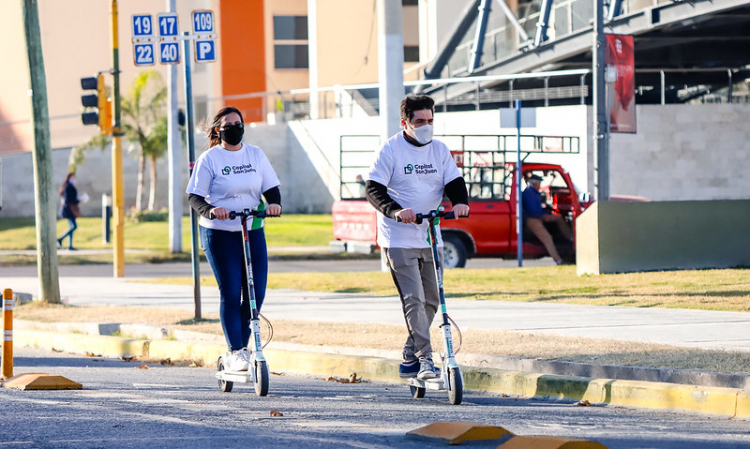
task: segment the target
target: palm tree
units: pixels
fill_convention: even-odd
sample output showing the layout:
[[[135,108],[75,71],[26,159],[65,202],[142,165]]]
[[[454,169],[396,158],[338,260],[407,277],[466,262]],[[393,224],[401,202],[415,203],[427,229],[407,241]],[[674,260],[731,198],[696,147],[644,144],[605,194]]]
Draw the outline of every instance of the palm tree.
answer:
[[[151,161],[150,177],[151,181],[148,210],[154,210],[157,185],[157,178],[156,161],[167,152],[167,118],[165,112],[167,90],[162,81],[160,74],[153,70],[140,73],[133,82],[127,94],[122,100],[123,128],[125,132],[125,138],[131,145],[132,151],[138,151],[139,164],[138,179],[136,197],[136,210],[143,210],[142,201],[145,179],[145,170],[147,158]],[[86,151],[93,148],[98,148],[103,151],[111,142],[111,135],[97,134],[88,141],[74,148],[69,160],[70,170],[74,171],[77,166],[83,163]]]
[[[143,210],[142,199],[145,182],[144,178],[147,158],[151,160],[151,181],[149,203],[149,210],[154,210],[157,178],[156,173],[156,161],[167,151],[167,124],[165,112],[167,89],[157,71],[149,70],[140,73],[133,82],[126,97],[122,99],[123,126],[126,138],[138,152],[139,166],[135,208],[139,211]]]

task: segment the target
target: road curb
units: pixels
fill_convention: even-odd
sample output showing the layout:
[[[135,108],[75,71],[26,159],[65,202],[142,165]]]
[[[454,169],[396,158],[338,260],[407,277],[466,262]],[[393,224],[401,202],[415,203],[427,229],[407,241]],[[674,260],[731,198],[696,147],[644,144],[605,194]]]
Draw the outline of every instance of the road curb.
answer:
[[[669,383],[589,378],[464,366],[463,371],[465,389],[500,393],[522,397],[574,401],[586,400],[595,405],[611,405],[688,412],[726,417],[750,418],[750,391],[736,388],[710,387]],[[110,357],[130,357],[185,359],[203,362],[204,366],[211,367],[225,349],[224,345],[163,340],[147,340],[108,336],[97,336],[38,331],[16,331],[14,335],[14,343],[19,346],[29,346],[81,354],[93,354]],[[367,380],[399,383],[403,382],[398,376],[398,361],[389,359],[269,348],[263,351],[273,372],[292,372],[313,375],[349,377],[353,373]]]

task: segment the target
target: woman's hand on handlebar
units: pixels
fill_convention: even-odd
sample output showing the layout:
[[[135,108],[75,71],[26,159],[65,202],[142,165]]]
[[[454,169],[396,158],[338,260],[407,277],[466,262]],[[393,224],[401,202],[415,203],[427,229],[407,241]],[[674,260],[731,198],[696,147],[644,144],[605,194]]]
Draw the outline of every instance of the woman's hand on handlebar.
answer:
[[[217,207],[211,210],[211,214],[213,215],[214,219],[225,220],[230,218],[230,215],[226,208],[222,207]]]
[[[456,220],[460,217],[465,217],[469,216],[470,207],[466,204],[457,204],[453,206],[452,210],[454,213]]]
[[[403,223],[412,223],[416,222],[417,218],[416,213],[411,209],[402,209],[396,212],[395,215],[396,221],[399,221]]]
[[[269,216],[280,216],[282,211],[282,209],[281,205],[277,204],[273,203],[275,204],[269,204],[266,209],[266,215]]]

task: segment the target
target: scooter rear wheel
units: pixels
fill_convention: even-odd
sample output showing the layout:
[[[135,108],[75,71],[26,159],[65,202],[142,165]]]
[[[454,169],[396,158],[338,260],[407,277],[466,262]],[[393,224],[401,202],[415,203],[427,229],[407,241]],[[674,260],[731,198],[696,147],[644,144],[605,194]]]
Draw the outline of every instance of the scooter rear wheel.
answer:
[[[459,368],[449,368],[448,372],[450,389],[448,393],[449,398],[449,402],[454,405],[458,405],[462,402],[463,392],[463,382]]]
[[[256,362],[255,371],[256,378],[255,387],[255,391],[257,396],[265,396],[268,394],[270,373],[266,361],[260,361]]]
[[[410,390],[413,397],[417,399],[424,398],[426,390],[425,388],[410,385]]]
[[[232,391],[233,387],[233,382],[220,379],[217,380],[219,385],[220,391],[227,393]],[[224,371],[225,367],[222,359],[220,356],[217,363],[217,367],[218,371]]]

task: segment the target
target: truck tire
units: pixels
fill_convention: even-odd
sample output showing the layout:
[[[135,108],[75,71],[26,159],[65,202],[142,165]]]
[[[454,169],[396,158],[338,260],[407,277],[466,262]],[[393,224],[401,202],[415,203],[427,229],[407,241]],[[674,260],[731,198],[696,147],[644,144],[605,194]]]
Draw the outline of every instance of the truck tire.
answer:
[[[461,268],[465,267],[467,260],[467,251],[465,246],[459,237],[451,233],[445,233],[443,236],[444,249],[443,247],[443,269]]]

